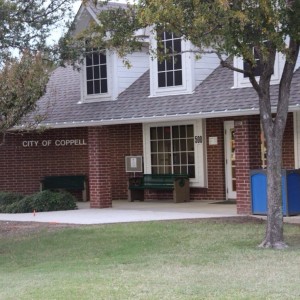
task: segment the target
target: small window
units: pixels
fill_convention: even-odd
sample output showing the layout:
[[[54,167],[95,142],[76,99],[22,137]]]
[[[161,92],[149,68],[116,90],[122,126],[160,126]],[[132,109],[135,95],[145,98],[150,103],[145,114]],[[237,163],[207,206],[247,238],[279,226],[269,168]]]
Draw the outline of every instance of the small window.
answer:
[[[107,60],[105,52],[100,52],[96,49],[92,49],[91,51],[86,54],[86,89],[87,95],[104,94],[108,92],[108,87],[107,80],[108,82],[107,69]]]
[[[178,86],[182,85],[183,80],[182,77],[182,69],[181,38],[172,33],[164,32],[160,34],[161,43],[162,43],[161,47],[164,55],[169,56],[161,61],[158,60],[158,86],[159,88],[163,87],[167,87]]]

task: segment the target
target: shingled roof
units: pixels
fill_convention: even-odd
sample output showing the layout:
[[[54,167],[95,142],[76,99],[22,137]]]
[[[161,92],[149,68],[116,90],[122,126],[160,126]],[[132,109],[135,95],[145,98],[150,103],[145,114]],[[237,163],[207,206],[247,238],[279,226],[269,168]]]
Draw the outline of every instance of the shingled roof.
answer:
[[[70,67],[62,68],[61,67],[56,69],[50,79],[46,96],[42,98],[39,104],[42,110],[48,109],[48,117],[43,123],[53,127],[63,127],[86,126],[130,123],[151,122],[198,118],[223,117],[227,116],[257,114],[259,113],[258,99],[257,95],[253,88],[249,87],[243,88],[233,88],[233,72],[225,68],[219,67],[205,80],[198,86],[192,94],[158,97],[149,97],[150,93],[150,79],[149,70],[145,73],[120,95],[117,100],[113,101],[86,103],[81,103],[80,78],[79,72],[74,70]],[[292,84],[290,102],[290,109],[296,110],[300,104],[300,68],[295,72]],[[278,89],[278,85],[271,86],[271,97],[274,110]]]

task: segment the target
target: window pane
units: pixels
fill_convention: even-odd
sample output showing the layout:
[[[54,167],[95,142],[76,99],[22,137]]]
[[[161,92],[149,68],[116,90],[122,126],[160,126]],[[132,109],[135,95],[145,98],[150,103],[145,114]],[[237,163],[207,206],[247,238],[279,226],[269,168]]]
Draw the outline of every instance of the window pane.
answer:
[[[181,166],[181,173],[184,174],[188,174],[188,167],[186,166]]]
[[[169,57],[166,61],[167,68],[165,69],[169,71],[171,70],[171,72],[174,68],[174,66],[173,57]]]
[[[171,152],[171,141],[169,140],[165,140],[164,143],[164,151],[167,152]]]
[[[174,52],[179,53],[181,52],[181,39],[177,39],[173,41],[174,43],[174,49],[173,47],[174,51]]]
[[[186,138],[186,126],[184,125],[179,127],[180,129],[180,138]]]
[[[95,94],[99,94],[100,92],[100,80],[95,80],[94,83],[94,92]]]
[[[166,153],[165,156],[165,163],[164,161],[165,165],[170,165],[171,163],[171,153]]]
[[[180,147],[179,140],[173,140],[173,151],[175,152],[179,152],[180,151]]]
[[[158,154],[158,165],[162,166],[162,164],[163,166],[165,161],[164,158],[164,154],[162,153],[163,154]]]
[[[158,141],[158,148],[157,152],[161,152],[160,153],[164,152],[164,142],[162,141]]]
[[[99,66],[95,66],[94,69],[94,79],[99,79],[100,77]]]
[[[159,73],[158,76],[158,87],[165,87],[166,85],[165,73]]]
[[[158,167],[158,174],[165,174],[165,168],[163,165],[162,167]]]
[[[181,164],[187,164],[187,154],[188,153],[185,152],[181,153]]]
[[[187,139],[187,151],[193,151],[194,149],[194,140],[192,137],[191,139]]]
[[[167,86],[173,86],[174,84],[173,76],[173,72],[168,72],[166,73],[167,75]]]
[[[176,174],[180,174],[181,173],[180,170],[180,166],[174,166],[174,173]]]
[[[86,74],[87,80],[92,80],[93,78],[93,67],[87,67],[86,70]]]
[[[185,139],[181,139],[180,142],[180,151],[186,151],[187,149],[186,144],[186,140]]]
[[[172,39],[173,37],[172,33],[166,32],[165,33],[165,39]]]
[[[164,127],[164,138],[166,139],[170,139],[170,135],[171,129],[170,127]]]
[[[165,65],[166,63],[165,59],[163,62],[158,62],[158,71],[160,72],[161,71],[165,71],[166,69]]]
[[[175,138],[179,138],[179,126],[173,126],[172,129],[172,137]]]
[[[86,66],[91,66],[92,64],[92,55],[91,54],[87,54],[86,57]]]
[[[188,174],[190,178],[195,178],[195,166],[188,166]]]
[[[100,61],[99,60],[99,54],[98,53],[94,53],[93,56],[93,65],[99,65]]]
[[[157,139],[161,139],[159,140],[163,139],[163,131],[164,127],[157,127]]]
[[[102,80],[103,79],[107,78],[107,66],[105,65],[101,65],[100,68],[100,72]]]
[[[156,128],[156,127],[152,128],[150,130],[150,139],[152,140],[157,139]]]
[[[87,94],[93,94],[94,92],[93,85],[94,87],[93,82],[94,81],[87,81]]]
[[[173,156],[173,164],[175,165],[179,165],[180,163],[180,154],[178,153],[174,153]]]
[[[172,174],[172,167],[168,165],[169,166],[165,166],[165,174]]]
[[[174,84],[175,86],[182,85],[182,71],[176,71],[174,72],[175,78],[175,84]]]
[[[157,142],[155,141],[151,141],[151,151],[152,153],[156,153],[157,151]]]
[[[193,139],[194,135],[193,125],[188,125],[186,126],[187,128],[187,137],[192,137]]]
[[[101,53],[100,56],[100,64],[106,64],[107,63],[106,58],[106,54]]]
[[[151,157],[151,165],[157,165],[158,163],[157,155],[156,154],[152,154]]]
[[[190,165],[195,163],[194,156],[194,152],[190,153],[188,153],[188,164],[190,164]]]
[[[181,71],[182,67],[182,62],[181,55],[176,55],[174,58],[174,69],[177,70],[175,69],[180,69]]]
[[[105,79],[106,80],[101,80],[101,93],[107,93],[108,89],[107,84],[107,80]]]

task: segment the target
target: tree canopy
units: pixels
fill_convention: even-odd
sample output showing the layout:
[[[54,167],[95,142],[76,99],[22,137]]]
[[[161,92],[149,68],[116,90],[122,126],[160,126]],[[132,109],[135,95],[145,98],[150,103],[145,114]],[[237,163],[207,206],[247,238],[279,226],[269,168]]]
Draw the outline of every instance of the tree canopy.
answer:
[[[36,109],[36,103],[45,92],[50,73],[57,58],[58,47],[55,45],[48,45],[47,40],[57,26],[64,26],[67,21],[67,15],[71,13],[73,0],[48,0],[50,1],[36,0],[25,1],[17,0],[0,0],[0,132],[3,138],[8,130],[24,121],[25,116]]]

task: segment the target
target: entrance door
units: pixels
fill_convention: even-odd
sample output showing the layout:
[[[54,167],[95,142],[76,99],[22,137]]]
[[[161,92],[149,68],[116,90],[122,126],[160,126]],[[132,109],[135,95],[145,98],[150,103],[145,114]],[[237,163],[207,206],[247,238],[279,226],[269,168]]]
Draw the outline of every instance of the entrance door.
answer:
[[[236,179],[235,158],[235,150],[234,129],[234,121],[225,121],[224,123],[224,127],[225,159],[225,163],[226,185],[226,198],[229,199],[236,199]]]

